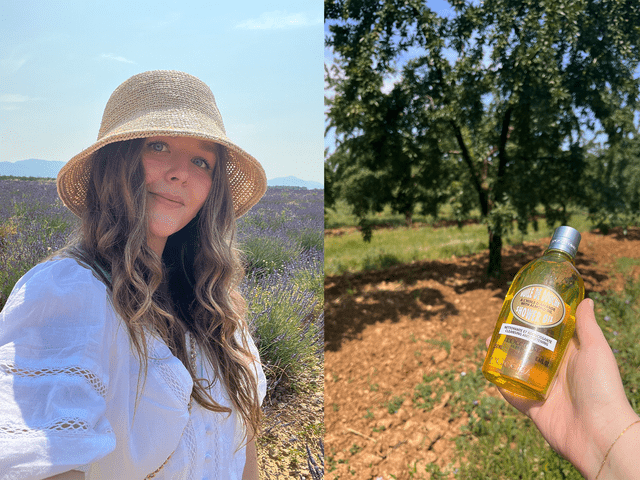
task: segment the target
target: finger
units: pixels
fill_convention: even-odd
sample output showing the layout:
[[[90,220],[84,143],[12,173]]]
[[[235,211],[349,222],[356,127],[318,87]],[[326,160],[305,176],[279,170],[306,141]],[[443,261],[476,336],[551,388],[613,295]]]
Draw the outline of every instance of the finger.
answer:
[[[485,344],[486,343],[487,350],[488,349],[490,344],[491,338],[491,336],[487,337]]]
[[[529,417],[531,416],[530,412],[531,408],[541,405],[545,402],[528,399],[498,387],[500,393],[506,401],[522,413]]]
[[[576,332],[580,346],[592,346],[602,345],[603,343],[608,345],[604,336],[595,318],[594,307],[594,302],[590,299],[586,299],[581,302],[576,311]]]

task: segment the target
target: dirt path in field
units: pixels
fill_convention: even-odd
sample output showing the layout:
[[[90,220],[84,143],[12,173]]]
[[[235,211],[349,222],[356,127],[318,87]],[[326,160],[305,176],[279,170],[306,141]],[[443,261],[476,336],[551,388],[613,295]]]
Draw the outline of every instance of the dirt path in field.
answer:
[[[460,434],[460,427],[468,422],[465,414],[451,422],[447,393],[432,410],[426,412],[413,407],[411,398],[414,387],[422,381],[424,374],[454,369],[464,372],[478,344],[491,334],[510,281],[522,265],[540,255],[548,244],[549,238],[539,242],[504,248],[503,253],[504,275],[498,280],[488,280],[484,274],[488,259],[487,253],[439,261],[428,261],[393,267],[383,271],[329,277],[325,278],[325,447],[328,479],[410,479],[409,465],[419,459],[415,468],[424,475],[426,464],[434,463],[443,468],[456,462],[455,437]],[[622,288],[623,278],[610,272],[618,257],[640,258],[640,229],[634,229],[625,237],[619,232],[602,235],[596,232],[584,232],[575,265],[584,277],[587,293]],[[395,397],[404,397],[404,402],[396,413],[389,414],[386,405]],[[451,342],[450,353],[437,344],[442,338]],[[487,387],[487,394],[498,395],[496,388]],[[640,267],[635,266],[632,275],[640,276]]]

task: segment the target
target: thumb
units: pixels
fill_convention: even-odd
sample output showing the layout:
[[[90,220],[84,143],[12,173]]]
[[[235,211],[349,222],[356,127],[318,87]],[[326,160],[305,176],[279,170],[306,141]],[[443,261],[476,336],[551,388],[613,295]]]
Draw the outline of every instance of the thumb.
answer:
[[[594,307],[594,302],[590,299],[584,299],[579,305],[576,311],[576,331],[580,347],[587,346],[597,346],[605,343],[608,347],[608,344],[595,318]]]

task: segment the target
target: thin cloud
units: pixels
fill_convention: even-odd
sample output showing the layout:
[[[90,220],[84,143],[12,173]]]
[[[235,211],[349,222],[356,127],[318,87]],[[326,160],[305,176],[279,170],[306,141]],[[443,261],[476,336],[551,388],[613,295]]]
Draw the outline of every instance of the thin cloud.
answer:
[[[30,97],[24,95],[18,94],[0,94],[0,103],[21,103],[30,100]]]
[[[103,54],[102,53],[101,58],[103,58],[120,62],[125,63],[134,64],[137,63],[133,61],[123,57],[114,55],[115,54]]]
[[[306,27],[323,23],[323,18],[312,18],[303,13],[297,13],[291,14],[284,11],[275,11],[261,14],[258,18],[250,19],[244,21],[236,25],[236,28],[247,30],[261,30],[288,29]]]
[[[18,94],[0,94],[0,111],[12,111],[19,110],[24,102],[35,100],[35,99],[24,95]]]
[[[154,24],[147,24],[153,29],[159,29],[168,27],[176,24],[182,19],[182,14],[178,12],[170,12],[163,20],[159,20]]]
[[[11,57],[0,59],[0,67],[1,71],[7,74],[13,74],[17,72],[27,61],[29,57],[27,56],[22,57],[18,58],[14,55],[9,56]]]

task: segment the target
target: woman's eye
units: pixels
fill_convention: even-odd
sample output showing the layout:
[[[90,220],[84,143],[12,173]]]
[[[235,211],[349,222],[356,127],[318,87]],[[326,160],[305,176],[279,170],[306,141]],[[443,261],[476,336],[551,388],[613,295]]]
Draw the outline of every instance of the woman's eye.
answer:
[[[148,147],[155,151],[159,152],[164,151],[166,150],[166,146],[164,143],[160,142],[153,142],[148,144]]]
[[[205,169],[209,169],[210,167],[209,163],[205,160],[201,158],[195,158],[191,161],[197,166]]]

